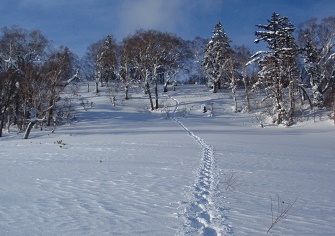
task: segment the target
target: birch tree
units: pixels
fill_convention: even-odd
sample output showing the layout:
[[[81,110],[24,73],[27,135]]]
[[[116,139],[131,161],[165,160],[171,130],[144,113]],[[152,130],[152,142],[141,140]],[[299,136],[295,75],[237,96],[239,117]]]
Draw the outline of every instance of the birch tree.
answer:
[[[56,103],[60,98],[60,93],[66,85],[70,82],[69,80],[75,73],[75,55],[66,47],[61,46],[57,49],[51,52],[47,59],[44,63],[42,69],[42,74],[44,79],[43,83],[47,86],[47,94],[46,99],[47,103],[46,108],[46,125],[50,126],[53,120],[55,114],[56,108]]]
[[[128,37],[123,41],[124,53],[125,58],[121,60],[122,62],[123,71],[125,82],[130,79],[125,76],[129,75],[129,70],[128,66],[131,66],[134,74],[138,77],[137,80],[141,82],[145,91],[149,98],[151,110],[158,109],[159,105],[159,92],[158,85],[160,82],[160,78],[165,78],[166,74],[169,80],[174,75],[179,72],[178,68],[181,55],[179,47],[181,44],[181,39],[171,34],[153,30],[138,30],[135,34]],[[127,69],[125,67],[127,63]]]
[[[249,112],[251,110],[250,99],[249,83],[248,68],[248,64],[247,64],[252,54],[251,55],[251,50],[247,47],[243,45],[244,46],[239,46],[234,48],[235,54],[235,58],[237,65],[237,67],[242,77],[242,79],[244,86],[245,92],[245,96],[247,104],[246,110]]]

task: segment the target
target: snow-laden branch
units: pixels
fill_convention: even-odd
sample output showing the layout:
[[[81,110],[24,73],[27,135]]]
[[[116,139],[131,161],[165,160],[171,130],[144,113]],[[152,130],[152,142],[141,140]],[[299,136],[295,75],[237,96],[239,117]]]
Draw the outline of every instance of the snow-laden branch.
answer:
[[[272,53],[268,51],[259,51],[257,52],[250,57],[252,59],[245,64],[247,66],[248,66],[258,61],[262,58],[261,55],[268,54]]]
[[[34,125],[38,122],[42,123],[46,121],[46,118],[45,117],[41,119],[39,118],[35,118],[37,117],[30,119],[29,123],[24,134],[23,139],[28,139],[30,132]]]

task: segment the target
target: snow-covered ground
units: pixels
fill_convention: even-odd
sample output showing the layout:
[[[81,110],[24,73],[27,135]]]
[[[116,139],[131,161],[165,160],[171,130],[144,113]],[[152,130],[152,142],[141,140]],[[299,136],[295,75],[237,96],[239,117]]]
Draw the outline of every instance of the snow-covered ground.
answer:
[[[335,206],[334,201],[335,181],[335,148],[334,144],[335,130],[331,121],[317,119],[316,123],[306,121],[290,128],[276,127],[260,128],[253,115],[232,112],[232,99],[228,92],[213,94],[201,85],[178,86],[176,90],[163,95],[160,104],[166,108],[153,113],[147,111],[148,99],[140,93],[132,95],[132,99],[125,102],[118,96],[115,107],[111,106],[109,97],[102,93],[99,97],[83,88],[78,99],[89,105],[86,110],[78,104],[77,121],[57,128],[56,132],[33,130],[28,140],[22,140],[22,134],[6,133],[0,140],[0,235],[237,235],[265,235],[272,222],[272,212],[275,220],[279,208],[293,205],[286,217],[272,228],[269,235],[335,235]],[[201,107],[204,103],[210,108],[213,103],[213,117],[209,113],[202,113]]]

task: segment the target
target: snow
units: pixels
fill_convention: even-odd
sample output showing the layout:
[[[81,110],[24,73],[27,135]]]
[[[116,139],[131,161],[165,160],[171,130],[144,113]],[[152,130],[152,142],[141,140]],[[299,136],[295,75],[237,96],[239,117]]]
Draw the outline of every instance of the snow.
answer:
[[[79,92],[77,120],[71,124],[58,127],[54,133],[49,130],[32,130],[29,140],[22,140],[22,134],[6,133],[0,140],[0,235],[265,235],[271,224],[271,198],[273,205],[273,213],[277,211],[277,196],[286,203],[296,201],[287,217],[274,226],[269,235],[335,235],[334,195],[335,163],[333,142],[335,131],[331,121],[324,119],[313,123],[309,120],[290,128],[270,127],[260,128],[254,115],[230,112],[233,101],[229,91],[215,94],[201,85],[179,85],[177,89],[160,96],[165,108],[152,113],[147,110],[148,100],[142,93],[133,93],[131,100],[124,101],[118,93],[115,107],[111,106],[109,97],[102,92],[99,96],[86,92],[86,86]],[[233,189],[225,190],[228,178],[231,173],[235,174],[237,180]],[[203,114],[201,104],[213,104],[213,110]],[[83,109],[79,101],[89,101],[94,106]]]

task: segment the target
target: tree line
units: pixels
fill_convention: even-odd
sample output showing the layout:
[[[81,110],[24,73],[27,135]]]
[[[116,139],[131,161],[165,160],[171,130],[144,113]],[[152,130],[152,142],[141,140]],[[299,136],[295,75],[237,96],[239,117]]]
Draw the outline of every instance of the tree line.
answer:
[[[122,43],[117,43],[113,36],[109,35],[103,40],[101,40],[89,46],[84,61],[87,77],[96,82],[95,92],[99,93],[99,86],[108,86],[114,81],[118,81],[122,83],[125,90],[124,98],[129,100],[129,90],[132,85],[140,86],[148,96],[151,110],[159,109],[159,90],[158,85],[163,83],[163,91],[167,93],[169,84],[181,70],[186,69],[187,60],[191,60],[192,55],[189,47],[184,40],[177,36],[170,33],[161,32],[156,30],[138,30],[137,32],[123,39]]]
[[[237,89],[244,88],[247,112],[253,108],[250,102],[251,95],[260,92],[265,95],[262,101],[268,108],[275,123],[290,125],[294,123],[298,112],[306,100],[311,109],[328,107],[335,102],[335,90],[334,86],[335,66],[334,41],[335,33],[335,17],[330,17],[320,20],[312,19],[301,24],[296,28],[287,18],[274,13],[265,25],[257,25],[258,29],[255,33],[255,43],[265,42],[268,49],[254,53],[248,46],[231,46],[231,41],[220,23],[216,24],[211,38],[207,39],[197,37],[193,40],[185,40],[173,34],[154,30],[139,30],[118,42],[110,35],[88,46],[86,54],[81,60],[66,46],[55,47],[39,30],[27,30],[16,27],[2,27],[0,38],[0,138],[4,129],[8,130],[15,125],[19,131],[26,131],[26,138],[34,124],[41,122],[48,126],[56,125],[60,118],[69,116],[70,105],[60,95],[71,83],[80,77],[95,81],[95,92],[99,94],[99,86],[113,86],[117,81],[124,89],[124,98],[129,100],[131,87],[140,86],[148,97],[151,111],[159,108],[159,93],[161,84],[164,92],[168,91],[168,86],[180,74],[187,78],[185,82],[196,83],[204,83],[213,88],[214,93],[222,89],[231,89],[235,106],[235,112],[238,112],[237,97]]]
[[[175,35],[153,30],[139,30],[134,34],[127,37],[120,43],[116,43],[112,36],[91,45],[86,56],[86,62],[91,65],[91,77],[97,83],[96,89],[98,93],[98,84],[107,84],[112,80],[117,80],[123,83],[125,90],[125,99],[128,99],[129,87],[133,84],[140,85],[148,96],[150,103],[151,110],[158,109],[158,84],[163,83],[163,91],[167,92],[167,84],[179,73],[188,78],[188,82],[195,83],[204,83],[213,88],[214,94],[221,89],[231,89],[235,107],[235,112],[238,112],[237,89],[244,88],[247,112],[252,109],[251,95],[257,93],[263,93],[261,105],[267,113],[273,117],[273,122],[277,124],[291,125],[295,123],[299,114],[307,103],[311,110],[333,107],[335,112],[335,90],[334,86],[335,66],[334,42],[335,34],[335,17],[324,18],[319,22],[315,17],[295,27],[287,17],[283,17],[274,12],[266,24],[258,24],[255,33],[255,43],[266,43],[266,49],[255,53],[247,46],[231,46],[232,42],[225,32],[220,22],[215,26],[210,39],[205,39],[198,37],[191,41],[182,39]]]
[[[301,112],[304,103],[308,103],[311,109],[327,108],[332,105],[335,112],[335,53],[334,49],[335,37],[335,17],[328,17],[319,22],[315,18],[301,24],[296,29],[287,17],[282,17],[277,13],[273,13],[267,24],[259,24],[255,33],[255,43],[265,42],[267,49],[252,54],[245,46],[232,48],[229,40],[220,23],[216,25],[211,39],[205,48],[202,66],[206,76],[213,86],[213,92],[220,88],[222,82],[232,89],[235,105],[235,113],[237,109],[236,90],[240,82],[244,85],[248,112],[251,108],[250,101],[250,93],[259,92],[263,94],[261,103],[269,108],[265,111],[273,117],[273,122],[277,124],[292,125],[296,120],[297,112]]]

